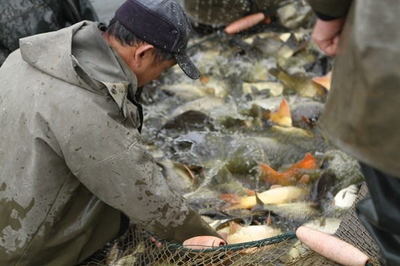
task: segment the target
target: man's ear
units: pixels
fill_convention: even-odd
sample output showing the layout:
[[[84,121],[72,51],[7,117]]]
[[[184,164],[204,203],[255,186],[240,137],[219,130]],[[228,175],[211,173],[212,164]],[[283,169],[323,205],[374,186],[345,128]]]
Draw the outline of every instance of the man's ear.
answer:
[[[134,59],[138,67],[139,67],[145,62],[148,60],[152,60],[150,61],[152,62],[154,54],[154,49],[155,49],[153,45],[145,43],[138,46],[134,53]]]

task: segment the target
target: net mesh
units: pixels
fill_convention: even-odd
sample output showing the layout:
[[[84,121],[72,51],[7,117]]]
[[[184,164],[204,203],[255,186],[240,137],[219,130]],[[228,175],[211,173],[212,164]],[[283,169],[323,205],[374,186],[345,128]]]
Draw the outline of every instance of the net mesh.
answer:
[[[108,245],[108,246],[81,265],[90,266],[106,265],[111,266],[152,265],[160,266],[177,265],[250,265],[339,265],[309,250],[297,240],[294,233],[288,233],[275,237],[259,241],[244,243],[213,248],[201,247],[201,250],[186,249],[182,245],[165,242],[158,242],[151,234],[137,227],[132,227],[124,236]],[[371,259],[372,265],[380,265],[380,257],[378,247],[359,221],[355,213],[355,207],[352,207],[344,217],[342,222],[335,235],[357,247],[368,255]],[[364,183],[360,190],[357,202],[365,198],[368,193],[367,188]]]
[[[361,187],[354,205],[347,213],[344,217],[338,229],[335,234],[336,236],[360,249],[362,251],[369,256],[371,265],[382,265],[382,261],[378,246],[361,223],[358,218],[356,214],[355,208],[357,203],[367,197],[368,193],[368,189],[365,182]],[[340,265],[327,259],[312,251],[309,251],[305,253],[297,260],[291,265]]]

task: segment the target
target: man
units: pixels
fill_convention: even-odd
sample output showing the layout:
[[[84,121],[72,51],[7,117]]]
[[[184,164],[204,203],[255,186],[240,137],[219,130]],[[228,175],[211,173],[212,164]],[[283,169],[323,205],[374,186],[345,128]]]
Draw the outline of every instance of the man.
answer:
[[[398,1],[392,0],[381,1],[369,0],[309,0],[319,18],[314,29],[313,38],[323,51],[330,55],[337,55],[333,76],[332,90],[326,106],[325,114],[321,122],[325,131],[332,141],[345,151],[359,159],[362,163],[362,167],[371,196],[358,205],[359,217],[379,245],[387,265],[400,265],[400,163],[400,116],[398,115],[400,103],[400,40],[399,23],[397,18],[400,13],[400,6]]]
[[[218,236],[197,214],[186,206],[184,200],[169,188],[156,163],[140,144],[139,132],[142,124],[141,107],[137,101],[138,88],[154,79],[177,62],[188,76],[195,79],[200,74],[185,53],[189,31],[188,21],[181,7],[173,0],[127,0],[118,10],[109,28],[104,33],[93,22],[82,22],[60,31],[29,37],[20,41],[20,49],[10,55],[0,70],[0,163],[0,265],[72,265],[81,262],[125,230],[127,216],[131,222],[143,227],[160,238],[172,241],[180,241],[201,235]]]
[[[60,29],[86,19],[96,21],[97,16],[89,0],[2,0],[0,7],[0,37],[0,66],[11,52],[19,48],[19,39],[28,36],[36,34]]]

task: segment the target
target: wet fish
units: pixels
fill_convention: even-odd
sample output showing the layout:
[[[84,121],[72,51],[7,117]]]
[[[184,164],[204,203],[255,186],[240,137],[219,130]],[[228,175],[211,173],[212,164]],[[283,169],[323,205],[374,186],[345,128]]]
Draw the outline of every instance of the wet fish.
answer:
[[[281,217],[297,221],[306,220],[319,215],[320,213],[315,207],[313,203],[307,202],[295,202],[291,203],[275,204],[277,205],[270,204],[260,207],[264,210],[267,210],[272,212]]]
[[[316,83],[309,78],[303,75],[298,74],[296,75],[291,75],[283,70],[271,69],[270,72],[273,75],[279,80],[281,81],[286,88],[291,89],[297,92],[300,96],[312,98],[320,100],[326,98],[327,91],[324,87]]]
[[[264,204],[278,204],[291,202],[297,200],[304,198],[307,194],[306,190],[302,188],[291,186],[285,187],[280,187],[268,190],[264,192],[260,193],[255,196],[241,197],[243,198],[238,199],[238,203],[228,208],[231,209],[248,209],[252,208],[257,205],[257,199],[261,201]]]
[[[307,170],[316,170],[318,167],[317,160],[309,153],[307,153],[302,160],[292,165],[290,168],[283,172],[279,172],[273,169],[265,163],[260,165],[261,174],[261,178],[270,184],[289,185],[293,185],[299,182],[305,174]],[[312,180],[308,180],[308,181],[304,183],[308,183]]]
[[[243,93],[246,94],[252,94],[254,90],[258,92],[264,91],[268,91],[271,96],[278,96],[282,95],[283,91],[283,86],[281,83],[275,82],[265,81],[261,81],[263,82],[258,82],[246,83],[248,82],[243,83]]]
[[[188,102],[180,106],[173,111],[172,116],[174,117],[182,114],[188,111],[192,111],[209,112],[215,108],[222,106],[225,102],[223,100],[219,98],[206,96],[193,101]]]
[[[339,191],[336,195],[334,199],[334,203],[335,207],[343,209],[347,209],[351,208],[356,200],[358,193],[359,188],[355,185],[352,185]]]
[[[282,233],[280,229],[265,225],[242,226],[233,222],[229,227],[229,233],[226,239],[228,244],[235,244],[248,242],[261,240],[273,237],[278,235]]]

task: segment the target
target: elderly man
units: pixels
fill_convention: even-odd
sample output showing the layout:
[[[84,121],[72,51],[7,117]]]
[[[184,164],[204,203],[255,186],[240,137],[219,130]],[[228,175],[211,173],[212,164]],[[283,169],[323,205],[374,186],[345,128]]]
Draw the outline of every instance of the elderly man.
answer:
[[[21,39],[20,49],[10,55],[0,70],[0,163],[0,265],[71,265],[81,262],[125,230],[126,218],[162,238],[172,241],[182,241],[198,235],[218,236],[197,214],[186,206],[184,200],[170,189],[153,159],[141,145],[139,134],[142,123],[141,107],[136,99],[138,88],[154,79],[177,62],[184,72],[193,79],[199,78],[199,73],[185,53],[189,31],[188,21],[181,7],[173,0],[128,0],[120,8],[106,31],[93,22],[81,22],[63,30]]]
[[[400,14],[400,6],[398,1],[394,0],[377,1],[373,0],[308,0],[319,17],[314,30],[313,38],[323,51],[330,55],[337,55],[333,77],[332,91],[326,106],[326,110],[322,121],[322,125],[331,140],[341,148],[359,159],[362,163],[362,168],[371,196],[358,205],[358,211],[360,219],[377,242],[388,265],[400,265],[400,161],[400,117],[398,113],[400,104],[400,39],[399,23],[397,18]]]

